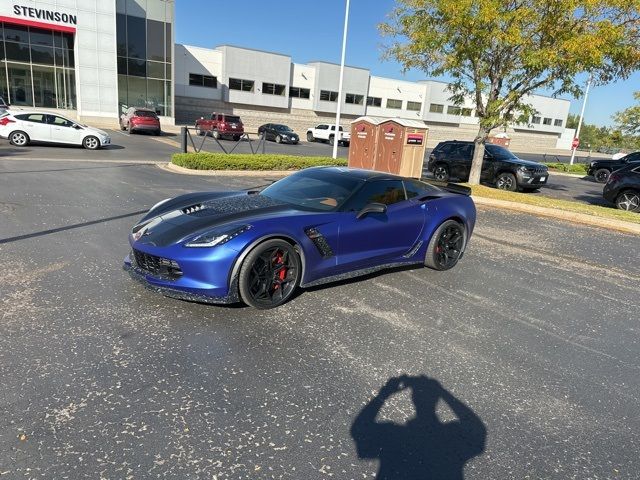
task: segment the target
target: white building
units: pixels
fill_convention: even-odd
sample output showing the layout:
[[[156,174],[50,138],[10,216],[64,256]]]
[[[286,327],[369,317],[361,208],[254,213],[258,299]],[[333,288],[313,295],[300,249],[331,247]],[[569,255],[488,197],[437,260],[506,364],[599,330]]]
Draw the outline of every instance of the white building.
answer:
[[[302,133],[316,123],[333,121],[338,101],[339,66],[320,60],[297,65],[287,54],[224,45],[212,49],[174,44],[174,0],[1,0],[0,5],[0,95],[10,105],[61,110],[68,115],[87,121],[115,122],[124,107],[144,106],[156,109],[164,124],[178,123],[191,124],[201,116],[215,111],[240,114],[249,132],[264,123],[283,122]],[[452,104],[446,83],[431,80],[414,82],[371,76],[368,69],[346,66],[341,109],[345,122],[364,115],[407,118],[426,122],[430,129],[429,144],[445,139],[473,139],[477,130],[477,119],[471,100],[464,105]],[[563,132],[569,109],[569,101],[532,94],[528,100],[538,112],[526,125],[515,125],[507,130],[512,147],[554,148]]]

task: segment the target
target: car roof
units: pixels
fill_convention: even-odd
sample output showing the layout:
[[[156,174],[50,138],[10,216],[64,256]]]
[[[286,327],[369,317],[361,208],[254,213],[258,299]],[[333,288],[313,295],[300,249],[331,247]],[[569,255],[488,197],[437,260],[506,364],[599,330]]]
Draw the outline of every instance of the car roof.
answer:
[[[365,181],[378,180],[402,180],[405,178],[400,176],[389,173],[348,167],[327,166],[325,167],[316,167],[313,169],[321,169],[325,171],[336,173],[349,176],[353,178]]]

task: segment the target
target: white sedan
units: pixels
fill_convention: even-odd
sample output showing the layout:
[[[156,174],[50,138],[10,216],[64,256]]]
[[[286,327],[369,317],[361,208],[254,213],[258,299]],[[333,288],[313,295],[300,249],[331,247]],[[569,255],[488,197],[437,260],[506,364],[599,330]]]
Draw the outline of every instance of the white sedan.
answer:
[[[52,113],[30,111],[7,111],[0,115],[0,137],[8,139],[14,146],[25,146],[32,141],[81,145],[88,149],[94,150],[112,143],[109,135],[104,131],[78,123],[61,115]]]

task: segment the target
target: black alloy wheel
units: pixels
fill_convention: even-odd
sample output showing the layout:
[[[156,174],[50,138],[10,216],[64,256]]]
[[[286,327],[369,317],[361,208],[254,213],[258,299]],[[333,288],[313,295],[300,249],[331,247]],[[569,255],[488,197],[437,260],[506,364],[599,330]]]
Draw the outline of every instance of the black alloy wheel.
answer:
[[[462,254],[465,243],[465,230],[463,225],[454,220],[448,220],[441,224],[433,235],[428,245],[425,257],[425,265],[430,268],[441,271],[451,269],[456,265]]]
[[[596,182],[601,183],[605,183],[607,182],[610,175],[610,171],[606,168],[602,168],[597,170],[594,174],[594,178]]]
[[[515,175],[507,172],[502,172],[504,173],[499,174],[496,180],[496,187],[501,190],[512,191],[512,192],[517,190],[517,183]]]
[[[640,212],[640,193],[635,191],[626,191],[619,194],[616,199],[616,204],[617,208],[622,210],[634,212]]]
[[[240,270],[239,281],[239,289],[242,300],[248,305],[258,309],[267,309],[274,308],[284,303],[291,297],[298,285],[301,274],[301,260],[294,247],[286,241],[276,239],[265,242],[259,245],[247,255]]]
[[[436,166],[433,173],[435,179],[442,182],[446,182],[449,180],[450,176],[447,166],[443,165],[436,165]]]

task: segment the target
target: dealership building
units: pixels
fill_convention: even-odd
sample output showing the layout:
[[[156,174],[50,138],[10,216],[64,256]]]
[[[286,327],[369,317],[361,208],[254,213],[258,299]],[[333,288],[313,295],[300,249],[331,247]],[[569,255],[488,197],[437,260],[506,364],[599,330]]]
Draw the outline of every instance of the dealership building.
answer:
[[[195,119],[215,111],[241,115],[247,131],[255,131],[262,123],[285,123],[302,134],[309,126],[334,120],[338,99],[339,66],[322,60],[294,63],[289,55],[227,45],[209,48],[175,44],[175,1],[169,0],[3,0],[0,5],[0,96],[13,106],[57,111],[89,123],[114,123],[125,106],[143,106],[156,110],[163,124],[193,124]],[[472,139],[477,131],[477,118],[470,99],[465,105],[453,105],[446,83],[430,80],[411,82],[374,76],[365,68],[346,66],[341,109],[344,123],[361,116],[399,117],[424,121],[429,127],[429,144],[445,139]],[[515,125],[505,130],[513,148],[564,148],[571,135],[565,128],[570,101],[532,94],[527,100],[537,112],[526,125]]]

